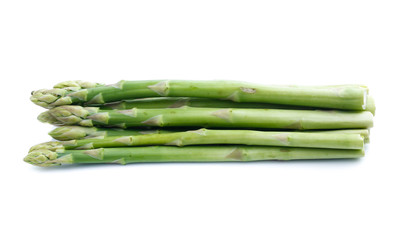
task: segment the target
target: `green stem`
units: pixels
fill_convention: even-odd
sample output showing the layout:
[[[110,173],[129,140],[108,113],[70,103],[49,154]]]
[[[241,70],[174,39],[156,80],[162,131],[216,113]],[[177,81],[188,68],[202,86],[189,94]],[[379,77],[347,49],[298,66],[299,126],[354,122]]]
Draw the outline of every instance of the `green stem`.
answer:
[[[40,115],[38,120],[55,124],[61,122],[65,125],[95,126],[118,127],[124,128],[131,127],[203,127],[226,128],[256,128],[279,129],[297,129],[301,130],[320,129],[370,128],[373,123],[373,117],[371,113],[367,111],[359,112],[337,111],[309,110],[260,109],[236,109],[214,108],[193,108],[187,107],[171,109],[137,109],[137,108],[126,110],[101,110],[95,107],[67,106],[61,106],[47,111],[44,115],[50,115],[56,119],[55,123],[47,120],[50,118],[44,118]]]
[[[110,163],[126,164],[129,163],[170,162],[242,162],[266,160],[286,160],[309,159],[326,159],[349,158],[358,158],[364,156],[364,149],[356,150],[333,149],[298,148],[280,147],[237,146],[193,146],[185,147],[163,146],[138,147],[128,148],[103,148],[88,150],[66,150],[62,152],[57,152],[43,149],[31,152],[25,157],[24,161],[38,166],[47,167],[66,164]]]
[[[273,109],[314,109],[311,107],[296,106],[288,105],[284,105],[264,103],[240,102],[235,102],[227,100],[223,100],[204,98],[173,97],[158,97],[156,98],[148,98],[129,100],[101,105],[100,108],[104,110],[109,110],[113,109],[122,110],[136,108],[148,109],[163,108],[177,108],[184,107],[213,108],[250,108]]]
[[[51,108],[57,106],[75,104],[84,105],[91,104],[102,104],[130,99],[154,97],[196,97],[216,99],[225,99],[237,102],[254,102],[289,105],[352,110],[365,110],[366,106],[365,101],[368,89],[358,85],[344,85],[315,87],[307,86],[268,86],[250,83],[233,81],[201,81],[167,80],[129,81],[122,80],[116,84],[106,86],[92,84],[95,86],[90,88],[68,87],[62,84],[56,88],[49,90],[39,90],[32,93],[31,99],[34,103],[47,108]]]
[[[270,132],[246,130],[218,130],[198,129],[200,130],[169,133],[128,136],[119,136],[88,139],[75,140],[60,142],[50,142],[37,145],[31,148],[30,152],[42,148],[53,150],[62,149],[93,149],[98,148],[138,146],[153,145],[173,145],[177,146],[196,145],[206,145],[223,144],[246,145],[279,146],[318,148],[347,149],[362,149],[364,144],[363,138],[360,134],[338,133],[339,134],[317,133],[295,132]]]
[[[88,138],[100,138],[116,136],[131,136],[149,134],[156,134],[178,132],[182,131],[186,131],[186,129],[166,129],[168,130],[160,129],[132,129],[110,128],[82,127],[80,126],[63,126],[54,129],[48,134],[53,138],[57,140],[63,141],[83,139]],[[367,143],[369,142],[369,129],[344,129],[342,130],[322,130],[304,131],[302,132],[325,133],[331,134],[334,133],[339,133],[360,134],[364,138],[364,142]]]

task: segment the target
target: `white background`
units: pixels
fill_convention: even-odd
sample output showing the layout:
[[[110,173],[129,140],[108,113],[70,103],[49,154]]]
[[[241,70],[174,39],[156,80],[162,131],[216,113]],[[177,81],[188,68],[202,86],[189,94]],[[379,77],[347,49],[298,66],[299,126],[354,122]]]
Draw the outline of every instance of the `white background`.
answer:
[[[395,143],[396,17],[395,1],[229,1],[82,1],[5,1],[0,2],[1,151],[0,182],[0,239],[267,239],[396,239],[396,172]],[[30,146],[50,139],[47,133],[52,127],[37,121],[36,116],[43,110],[29,101],[30,91],[50,87],[61,80],[82,80],[112,83],[122,79],[226,79],[252,81],[267,84],[330,84],[357,83],[367,84],[376,99],[377,115],[366,157],[356,160],[340,160],[250,163],[104,165],[44,169],[29,165],[22,161]]]

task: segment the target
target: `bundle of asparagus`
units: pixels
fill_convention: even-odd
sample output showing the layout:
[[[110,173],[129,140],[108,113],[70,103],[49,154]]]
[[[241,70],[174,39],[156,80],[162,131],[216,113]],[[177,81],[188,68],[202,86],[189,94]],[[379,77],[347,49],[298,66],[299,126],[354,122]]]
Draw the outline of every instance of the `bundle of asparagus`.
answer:
[[[33,91],[31,98],[32,102],[49,109],[38,116],[38,120],[60,126],[49,133],[56,140],[33,146],[24,161],[41,167],[75,163],[118,163],[123,164],[135,162],[192,162],[318,159],[355,158],[364,156],[364,144],[369,141],[369,129],[373,124],[375,106],[373,98],[369,96],[367,87],[358,85],[319,86],[314,87],[296,86],[266,86],[249,83],[230,81],[185,81],[166,80],[162,81],[122,81],[112,85],[107,85],[77,81],[68,81],[55,85],[53,89]]]

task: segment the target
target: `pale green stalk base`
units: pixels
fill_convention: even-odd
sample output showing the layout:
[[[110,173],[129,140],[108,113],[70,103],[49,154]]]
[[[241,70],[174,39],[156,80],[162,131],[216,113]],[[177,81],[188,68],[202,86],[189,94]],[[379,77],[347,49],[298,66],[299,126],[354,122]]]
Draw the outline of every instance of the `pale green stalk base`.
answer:
[[[369,143],[370,141],[370,130],[368,129],[339,129],[341,130],[337,130],[315,131],[303,131],[306,132],[320,133],[335,134],[343,133],[346,134],[359,134],[363,137],[364,141],[364,143]]]
[[[371,112],[374,116],[375,114],[376,108],[374,98],[370,95],[368,95],[367,99],[366,110]]]

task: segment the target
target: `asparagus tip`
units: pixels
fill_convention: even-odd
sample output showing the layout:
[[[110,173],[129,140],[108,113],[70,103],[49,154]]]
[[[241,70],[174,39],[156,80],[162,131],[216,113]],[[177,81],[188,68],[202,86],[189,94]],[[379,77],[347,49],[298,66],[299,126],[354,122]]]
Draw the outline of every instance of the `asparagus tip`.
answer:
[[[63,126],[55,129],[50,132],[49,131],[49,135],[55,139],[64,141],[67,140],[80,139],[85,137],[90,134],[91,134],[97,130],[95,128],[91,128],[76,126]]]
[[[41,90],[33,91],[31,94],[30,100],[37,105],[41,106],[45,108],[51,108],[55,106],[60,105],[71,104],[71,99],[65,95],[69,92],[65,89],[39,89]]]
[[[69,125],[78,124],[82,121],[83,121],[85,117],[89,115],[90,111],[93,111],[97,108],[85,108],[80,106],[74,105],[66,105],[62,106],[59,106],[51,109],[39,115],[38,119],[43,122],[46,122],[57,125]]]
[[[55,85],[54,88],[63,89],[78,90],[82,89],[93,88],[98,86],[102,84],[100,84],[91,82],[87,82],[79,80],[74,80],[76,81],[71,80],[73,81],[67,81],[61,82]]]
[[[62,125],[62,122],[58,121],[56,118],[51,115],[49,111],[44,111],[46,112],[41,113],[37,118],[40,122],[53,124],[56,125]]]
[[[58,161],[58,155],[55,151],[51,151],[46,149],[42,149],[40,150],[36,150],[29,153],[28,154],[24,159],[24,161],[33,165],[43,167],[48,167],[60,165],[63,163]]]
[[[29,152],[37,151],[42,150],[47,150],[55,152],[64,150],[64,146],[59,142],[51,141],[53,142],[47,142],[39,144],[36,145],[30,148]]]

